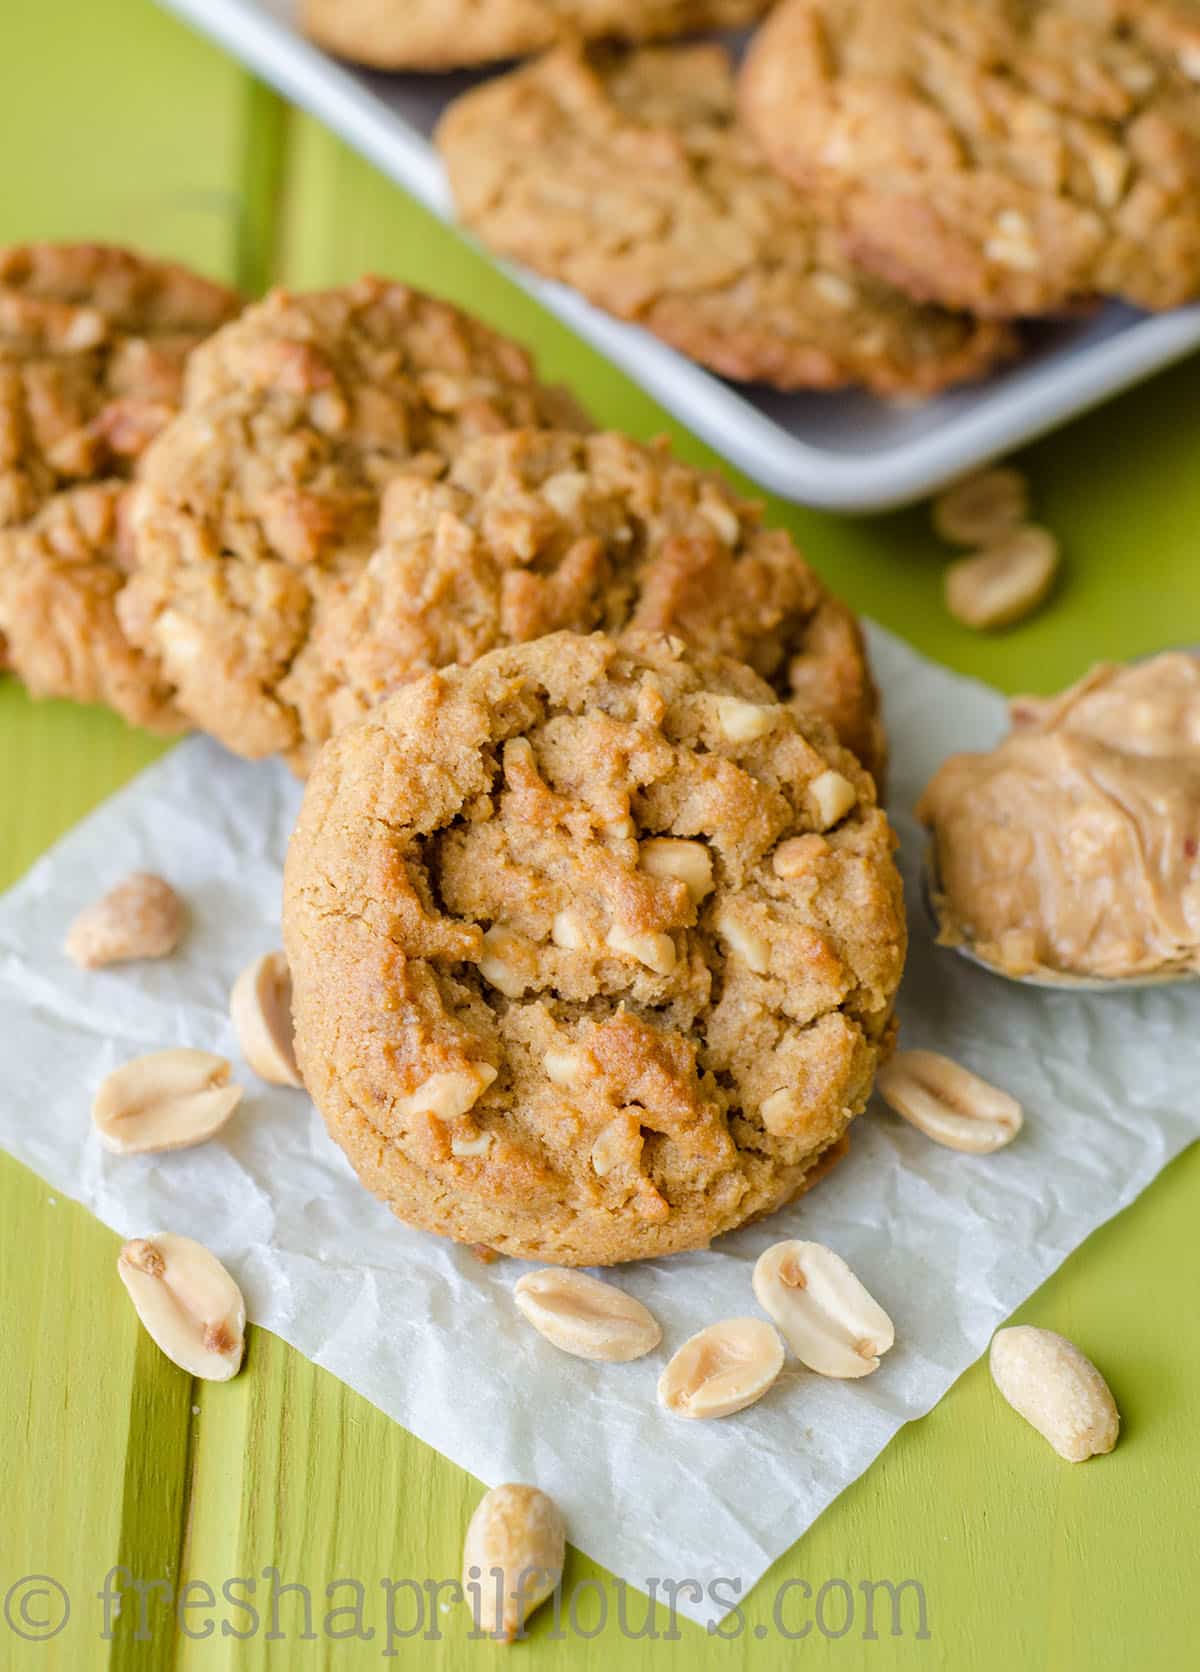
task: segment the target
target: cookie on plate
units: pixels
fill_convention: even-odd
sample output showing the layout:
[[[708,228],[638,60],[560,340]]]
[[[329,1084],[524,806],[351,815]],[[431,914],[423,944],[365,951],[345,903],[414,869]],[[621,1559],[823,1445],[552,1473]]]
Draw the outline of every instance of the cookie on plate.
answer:
[[[763,13],[770,0],[302,0],[301,20],[306,32],[324,48],[348,59],[386,69],[445,71],[539,52],[567,36],[637,40],[667,39],[692,31],[738,27]]]
[[[300,711],[304,736],[318,743],[417,674],[562,629],[666,632],[748,663],[785,698],[829,723],[872,773],[881,774],[886,750],[878,700],[859,626],[851,612],[826,589],[784,530],[763,528],[759,508],[740,499],[721,478],[679,462],[664,443],[648,447],[620,435],[526,431],[471,442],[455,457],[443,479],[396,478],[384,494],[380,545],[351,589],[332,600],[315,624],[311,645],[291,667],[285,693]]]
[[[842,1141],[893,1038],[892,1006],[904,959],[905,927],[893,835],[868,776],[820,724],[802,721],[748,668],[655,634],[623,643],[562,633],[417,679],[325,746],[312,773],[286,864],[284,934],[293,980],[297,1049],[307,1087],[363,1182],[408,1223],[523,1257],[572,1265],[606,1263],[691,1249],[796,1197]]]
[[[465,94],[450,107],[436,133],[461,218],[497,252],[574,286],[600,308],[644,326],[686,355],[728,377],[795,389],[861,384],[884,395],[925,395],[982,373],[1014,346],[1007,328],[917,303],[852,265],[808,199],[775,172],[736,115],[733,67],[723,47],[705,45],[637,50],[567,47]]]
[[[181,723],[153,659],[131,646],[119,626],[113,605],[129,566],[123,514],[128,479],[142,451],[173,414],[179,402],[185,362],[192,347],[237,311],[235,294],[178,266],[113,247],[89,244],[37,244],[0,249],[0,647],[0,658],[35,694],[107,703],[133,724],[171,731]]]
[[[399,472],[437,473],[467,439],[519,425],[587,423],[569,397],[539,384],[526,351],[448,304],[383,280],[367,279],[345,288],[299,296],[278,290],[213,337],[191,361],[184,406],[144,458],[132,519],[136,570],[120,598],[120,619],[131,640],[160,661],[182,713],[238,753],[254,758],[295,749],[304,742],[296,704],[284,690],[294,663],[308,642],[315,614],[356,579],[376,543],[380,495]]]
[[[775,165],[804,188],[822,193],[853,257],[918,298],[996,316],[1042,313],[1094,294],[1113,295],[1149,309],[1165,309],[1200,295],[1200,5],[1191,0],[947,0],[784,0],[754,39],[740,82],[743,114]]]

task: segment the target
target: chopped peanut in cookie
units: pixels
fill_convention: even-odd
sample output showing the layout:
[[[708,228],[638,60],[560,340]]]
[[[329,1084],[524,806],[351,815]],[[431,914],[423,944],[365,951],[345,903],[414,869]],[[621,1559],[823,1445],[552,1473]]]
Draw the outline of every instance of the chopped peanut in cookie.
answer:
[[[794,1198],[835,1155],[893,1038],[893,1004],[906,942],[893,836],[867,774],[818,721],[803,720],[744,665],[654,634],[613,639],[562,632],[417,679],[337,736],[319,756],[287,860],[285,922],[297,1035],[309,1090],[364,1183],[410,1223],[524,1258],[567,1265],[603,1264],[695,1247]],[[729,704],[772,717],[769,727],[728,728]],[[808,866],[800,883],[788,855]]]

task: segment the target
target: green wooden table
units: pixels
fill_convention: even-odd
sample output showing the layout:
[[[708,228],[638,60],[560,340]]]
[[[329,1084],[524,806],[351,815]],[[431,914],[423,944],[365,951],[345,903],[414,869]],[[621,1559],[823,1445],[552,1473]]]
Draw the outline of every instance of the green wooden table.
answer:
[[[277,1340],[255,1332],[245,1373],[231,1386],[194,1386],[145,1340],[114,1274],[115,1236],[8,1159],[0,1156],[0,1414],[4,1475],[0,1536],[0,1668],[361,1667],[396,1659],[435,1667],[498,1664],[507,1651],[534,1667],[706,1667],[796,1663],[843,1668],[1176,1669],[1199,1664],[1195,1527],[1199,1512],[1200,1334],[1196,1320],[1200,1152],[1193,1147],[1131,1209],[1092,1238],[1020,1314],[1078,1338],[1108,1370],[1125,1419],[1117,1453],[1083,1468],[1067,1467],[1000,1406],[983,1366],[974,1366],[930,1417],[911,1427],[774,1568],[743,1610],[731,1642],[659,1613],[636,1641],[622,1636],[611,1589],[605,1630],[556,1640],[548,1619],[514,1652],[467,1640],[463,1614],[426,1608],[425,1635],[388,1644],[382,1580],[452,1577],[477,1484]],[[369,268],[407,279],[463,302],[534,346],[547,373],[573,380],[600,419],[643,437],[669,430],[688,457],[710,457],[641,393],[364,163],[146,0],[18,0],[0,10],[0,239],[91,237],[134,242],[258,289],[275,277],[299,286],[346,280]],[[935,657],[1008,688],[1053,689],[1100,656],[1124,656],[1200,636],[1200,367],[1193,361],[1032,449],[1026,457],[1041,514],[1065,539],[1070,572],[1051,608],[1013,635],[980,641],[948,621],[940,607],[940,556],[920,512],[858,522],[772,505],[825,575],[852,601]],[[56,837],[160,750],[104,713],[30,701],[9,681],[0,681],[0,882],[9,883]],[[909,1591],[896,1637],[884,1592],[871,1630],[862,1583],[913,1578],[924,1588],[928,1635],[923,1637]],[[123,1608],[105,1620],[105,1575],[120,1564]],[[566,1585],[607,1576],[572,1554]],[[578,1623],[593,1631],[596,1587],[579,1597]],[[412,1623],[411,1589],[395,1593],[402,1630]],[[304,1637],[304,1597],[281,1582],[308,1587],[313,1635]],[[640,1598],[630,1596],[630,1630],[647,1625]],[[257,1630],[243,1603],[256,1580]],[[191,1581],[180,1616],[169,1603]]]

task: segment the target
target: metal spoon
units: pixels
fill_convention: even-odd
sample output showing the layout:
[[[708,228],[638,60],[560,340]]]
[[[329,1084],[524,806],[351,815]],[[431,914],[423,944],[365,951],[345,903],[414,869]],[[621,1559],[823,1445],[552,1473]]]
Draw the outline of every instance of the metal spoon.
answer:
[[[970,943],[962,941],[948,948],[977,966],[1005,979],[1029,986],[1063,991],[1084,992],[1107,992],[1159,986],[1200,980],[1200,971],[1177,968],[1125,977],[1080,976],[1048,969],[1041,969],[1021,975],[1010,974],[978,953]],[[936,932],[942,928],[935,901],[941,892],[934,841],[930,840],[924,852],[921,871],[921,895],[928,916]]]

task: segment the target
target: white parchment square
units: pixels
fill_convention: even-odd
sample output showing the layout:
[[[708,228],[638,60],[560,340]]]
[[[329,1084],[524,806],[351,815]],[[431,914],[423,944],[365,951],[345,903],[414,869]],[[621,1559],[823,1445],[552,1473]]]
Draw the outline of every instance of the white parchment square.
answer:
[[[1194,1062],[1196,987],[1080,997],[1018,989],[933,947],[914,883],[920,843],[910,808],[934,767],[949,750],[990,744],[1006,727],[1002,698],[927,662],[879,629],[871,637],[893,742],[891,811],[903,838],[914,942],[900,1003],[905,1043],[943,1049],[1019,1096],[1028,1115],[1020,1140],[995,1156],[975,1159],[939,1148],[877,1106],[854,1125],[851,1154],[808,1199],[704,1252],[621,1269],[611,1275],[655,1310],[666,1330],[661,1351],[629,1366],[593,1365],[561,1355],[521,1321],[508,1297],[518,1263],[481,1264],[462,1248],[405,1228],[361,1190],[304,1094],[266,1087],[244,1072],[249,1095],[219,1142],[168,1156],[120,1159],[103,1151],[90,1133],[90,1093],[109,1068],[140,1052],[181,1043],[238,1055],[226,1008],[232,980],[252,957],[279,944],[280,867],[301,790],[280,766],[242,763],[202,738],[184,743],[79,825],[0,901],[0,1029],[7,1069],[0,1087],[0,1143],[124,1236],[169,1228],[201,1238],[243,1283],[250,1319],[280,1335],[444,1454],[486,1481],[532,1480],[561,1502],[576,1543],[619,1576],[641,1586],[653,1578],[754,1581],[879,1453],[902,1423],[925,1414],[986,1345],[993,1329],[1101,1223],[1128,1204],[1200,1131]],[[837,1247],[895,1319],[897,1344],[873,1378],[839,1384],[790,1367],[764,1402],[726,1423],[688,1424],[659,1410],[654,1387],[666,1355],[703,1324],[752,1311],[751,1264],[770,1242],[795,1234]],[[181,951],[170,960],[85,974],[63,957],[64,931],[78,909],[133,868],[161,871],[189,898],[194,924]],[[679,1595],[680,1609],[704,1621],[724,1613],[724,1606]]]

